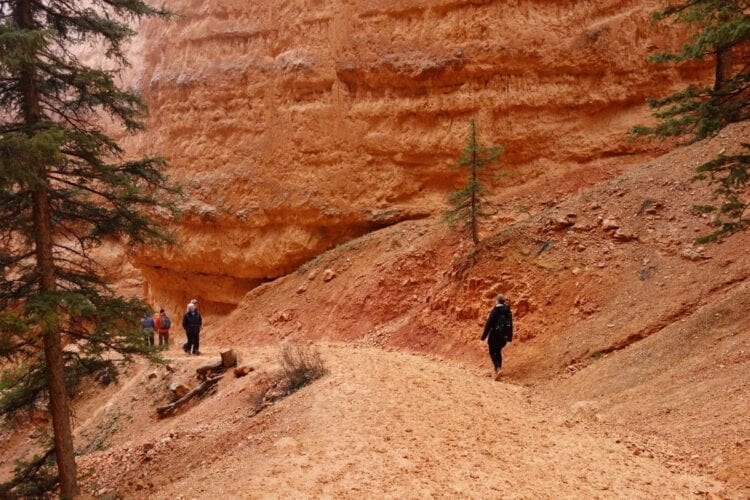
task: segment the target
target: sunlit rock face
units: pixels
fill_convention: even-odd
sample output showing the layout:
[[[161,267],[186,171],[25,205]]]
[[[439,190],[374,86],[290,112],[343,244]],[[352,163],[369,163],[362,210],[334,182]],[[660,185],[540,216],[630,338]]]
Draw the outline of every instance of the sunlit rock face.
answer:
[[[699,67],[682,71],[655,67],[644,60],[649,52],[673,42],[649,23],[657,2],[638,1],[340,0],[171,0],[167,5],[184,16],[171,22],[148,21],[136,41],[132,79],[150,102],[149,133],[126,141],[130,151],[164,154],[171,163],[171,178],[185,186],[185,215],[175,230],[179,243],[171,248],[137,253],[133,260],[147,278],[149,299],[176,306],[198,296],[208,310],[221,313],[231,310],[250,288],[284,275],[327,249],[376,228],[441,212],[447,191],[461,183],[458,174],[450,169],[465,139],[468,119],[477,118],[481,140],[506,145],[503,168],[512,173],[502,183],[519,183],[536,176],[574,171],[579,165],[610,161],[633,162],[655,152],[652,145],[627,143],[627,128],[646,117],[645,97],[662,94],[696,77]]]

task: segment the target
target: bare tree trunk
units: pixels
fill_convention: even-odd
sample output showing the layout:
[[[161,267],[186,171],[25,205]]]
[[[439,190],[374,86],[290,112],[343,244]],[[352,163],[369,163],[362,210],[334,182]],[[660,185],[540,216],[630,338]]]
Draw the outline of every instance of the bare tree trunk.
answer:
[[[720,90],[725,81],[731,78],[732,67],[733,63],[733,56],[732,47],[725,48],[717,48],[716,53],[715,78],[714,91]]]
[[[79,493],[77,482],[76,467],[74,456],[74,447],[70,422],[69,405],[64,376],[64,362],[60,335],[56,320],[47,323],[52,326],[43,329],[43,338],[49,397],[49,407],[52,418],[57,466],[62,498],[71,499]],[[54,267],[52,256],[52,236],[48,194],[46,187],[38,189],[34,194],[34,227],[36,243],[36,258],[41,280],[40,287],[41,292],[52,292],[56,290]]]
[[[62,498],[67,499],[72,498],[79,494],[69,411],[69,404],[64,377],[64,363],[60,333],[55,320],[46,322],[43,332],[43,338],[49,397],[49,409],[52,416],[56,458]],[[37,165],[37,179],[32,196],[36,265],[40,280],[40,293],[47,293],[56,291],[55,270],[53,256],[53,233],[46,165]],[[37,124],[42,118],[39,93],[36,80],[36,69],[32,64],[22,70],[21,87],[24,96],[23,103],[24,118],[27,124]],[[16,6],[15,17],[20,27],[31,30],[35,29],[31,0],[20,0]]]

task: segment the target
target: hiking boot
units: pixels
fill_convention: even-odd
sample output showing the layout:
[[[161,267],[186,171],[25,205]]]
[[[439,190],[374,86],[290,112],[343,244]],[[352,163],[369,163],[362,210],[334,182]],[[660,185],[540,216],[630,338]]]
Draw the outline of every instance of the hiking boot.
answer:
[[[201,355],[201,352],[200,351],[197,351],[193,352],[193,355]]]
[[[495,382],[496,381],[499,381],[502,377],[502,372],[500,371],[498,371],[494,377]]]

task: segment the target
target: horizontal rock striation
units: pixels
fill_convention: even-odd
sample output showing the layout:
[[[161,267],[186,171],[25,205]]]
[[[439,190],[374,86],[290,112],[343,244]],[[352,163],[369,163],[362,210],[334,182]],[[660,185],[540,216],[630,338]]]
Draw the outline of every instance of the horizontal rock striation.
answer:
[[[176,229],[179,244],[165,251],[136,254],[135,262],[149,280],[154,300],[180,302],[193,295],[216,303],[216,311],[229,309],[257,284],[284,275],[328,248],[378,228],[440,212],[447,191],[461,182],[458,174],[450,169],[465,138],[467,120],[476,116],[483,141],[506,145],[504,186],[543,174],[574,172],[579,165],[616,158],[630,164],[656,152],[653,145],[627,143],[627,128],[646,117],[645,97],[665,93],[704,72],[699,66],[681,70],[650,65],[644,60],[651,49],[675,43],[647,21],[657,1],[573,1],[393,0],[323,1],[172,0],[168,6],[185,16],[170,23],[148,22],[137,44],[142,70],[133,75],[150,103],[149,133],[131,140],[130,149],[165,154],[172,164],[172,178],[186,186],[186,216]]]

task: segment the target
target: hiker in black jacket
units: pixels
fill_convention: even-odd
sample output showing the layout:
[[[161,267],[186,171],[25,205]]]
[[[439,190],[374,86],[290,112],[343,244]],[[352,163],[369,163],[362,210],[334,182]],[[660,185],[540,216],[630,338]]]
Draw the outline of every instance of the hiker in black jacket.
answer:
[[[482,341],[488,338],[489,353],[494,366],[497,380],[499,376],[502,365],[502,350],[507,342],[511,342],[513,333],[512,313],[505,297],[502,294],[497,296],[497,302],[490,313],[485,325],[484,331],[481,338]]]
[[[188,354],[200,355],[199,348],[199,336],[202,324],[202,318],[195,304],[189,304],[187,312],[184,314],[182,324],[187,336],[187,343],[183,345],[183,350]]]

